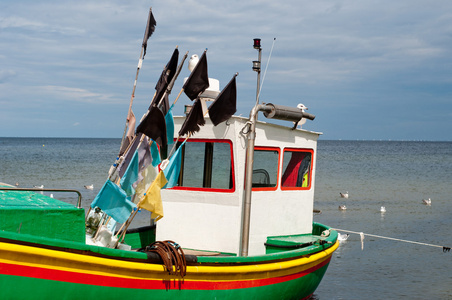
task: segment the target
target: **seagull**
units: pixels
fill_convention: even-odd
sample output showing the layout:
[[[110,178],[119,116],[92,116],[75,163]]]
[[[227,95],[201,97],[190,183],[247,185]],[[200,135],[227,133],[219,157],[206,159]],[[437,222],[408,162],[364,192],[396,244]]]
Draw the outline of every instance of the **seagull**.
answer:
[[[347,190],[345,193],[340,192],[341,199],[342,198],[348,199],[349,198],[349,194]]]
[[[18,187],[19,186],[19,182],[16,182],[15,185],[16,186]]]
[[[85,185],[84,188],[89,190],[93,190],[93,184],[89,185]]]
[[[385,206],[381,206],[380,211],[381,213],[385,213],[386,211],[386,210]]]
[[[345,205],[339,205],[338,209],[342,211],[345,211],[347,209]]]
[[[346,241],[348,239],[349,235],[350,234],[342,234],[338,232],[338,240],[341,241]]]
[[[424,199],[422,200],[423,204],[428,205],[426,206],[431,206],[431,200],[429,197],[428,199]]]
[[[303,124],[304,125],[306,122],[306,118],[301,118],[299,121],[294,123],[294,125],[293,129],[295,129],[298,125],[301,129]],[[300,103],[297,106],[297,108],[301,110],[302,112],[306,112],[304,111],[309,109],[304,105],[305,104]]]
[[[35,185],[32,187],[39,189],[43,189],[44,187],[44,185],[40,185],[40,186]]]
[[[197,64],[199,60],[199,58],[197,54],[193,54],[195,55],[192,55],[188,63],[188,69],[189,69],[191,73]]]
[[[308,106],[307,108],[304,104],[301,103],[297,105],[297,108],[303,111],[304,112],[306,110],[308,110]]]

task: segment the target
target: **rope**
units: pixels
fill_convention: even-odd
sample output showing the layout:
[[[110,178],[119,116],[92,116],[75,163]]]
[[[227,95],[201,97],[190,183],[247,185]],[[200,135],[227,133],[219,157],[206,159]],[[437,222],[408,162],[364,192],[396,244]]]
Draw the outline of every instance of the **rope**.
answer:
[[[422,245],[426,246],[442,248],[444,253],[445,252],[450,252],[451,248],[449,247],[420,242],[412,241],[401,239],[371,234],[361,232],[357,232],[353,231],[340,229],[336,228],[332,228],[333,230],[350,233],[356,234],[360,235],[362,240],[364,235],[372,237],[386,239],[391,240],[408,243]]]
[[[158,254],[162,260],[164,265],[166,269],[170,275],[179,275],[183,278],[186,274],[186,260],[185,255],[180,245],[172,241],[169,240],[165,241],[157,241],[148,246],[144,250],[144,252],[154,252]]]

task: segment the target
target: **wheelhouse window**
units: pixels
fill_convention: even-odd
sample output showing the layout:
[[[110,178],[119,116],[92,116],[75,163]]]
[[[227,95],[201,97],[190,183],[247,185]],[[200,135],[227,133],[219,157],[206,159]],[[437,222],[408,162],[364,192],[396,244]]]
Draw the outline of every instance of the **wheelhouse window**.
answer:
[[[234,174],[232,148],[232,142],[224,140],[189,139],[182,147],[181,169],[178,184],[179,185],[173,188],[177,189],[214,191],[232,192],[235,190],[234,179]],[[178,147],[182,144],[178,142]]]
[[[254,150],[253,174],[252,179],[252,184],[253,190],[276,190],[277,187],[280,151],[279,148],[265,147],[260,147],[256,146]]]
[[[281,180],[281,190],[295,190],[310,189],[311,185],[312,173],[312,166],[313,150],[309,149],[291,149],[287,148],[289,149],[284,149],[283,156],[283,174]]]

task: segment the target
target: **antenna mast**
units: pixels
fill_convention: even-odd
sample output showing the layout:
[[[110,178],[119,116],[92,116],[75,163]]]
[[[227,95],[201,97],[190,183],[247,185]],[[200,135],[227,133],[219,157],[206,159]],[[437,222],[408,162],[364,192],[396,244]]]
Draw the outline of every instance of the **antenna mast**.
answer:
[[[254,158],[255,130],[257,118],[257,114],[260,106],[259,103],[260,76],[261,66],[261,50],[260,39],[255,38],[253,47],[258,50],[258,60],[253,62],[253,70],[258,73],[257,80],[256,103],[250,114],[249,123],[248,121],[249,130],[247,136],[247,144],[245,174],[245,197],[243,202],[242,217],[242,226],[240,250],[241,256],[248,256],[249,244],[250,223],[251,207],[252,185],[253,162]]]

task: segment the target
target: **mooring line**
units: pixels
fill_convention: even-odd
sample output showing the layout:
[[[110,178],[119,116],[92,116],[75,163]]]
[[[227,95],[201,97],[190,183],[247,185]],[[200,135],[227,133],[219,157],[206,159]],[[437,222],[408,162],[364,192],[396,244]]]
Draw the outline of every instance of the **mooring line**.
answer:
[[[448,252],[452,249],[449,247],[443,246],[426,243],[419,242],[389,237],[371,234],[360,232],[353,231],[336,228],[331,228],[334,230],[349,233],[357,234],[361,236],[365,235],[366,236],[391,240],[403,242],[414,244],[422,245],[426,246],[442,248],[444,252]]]

